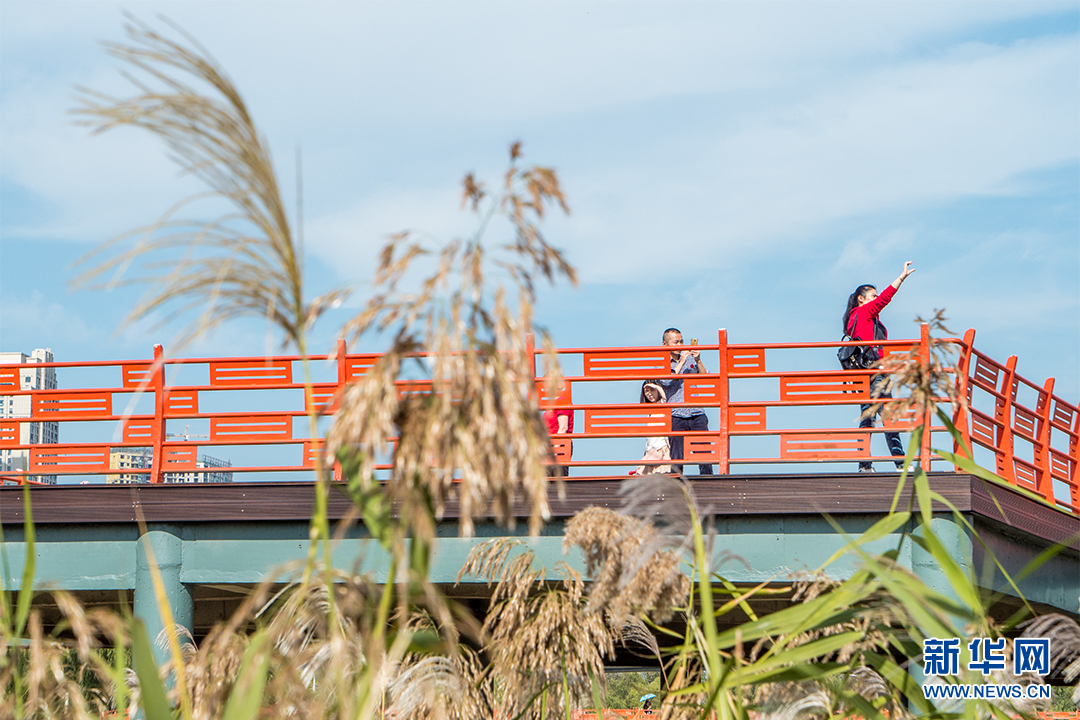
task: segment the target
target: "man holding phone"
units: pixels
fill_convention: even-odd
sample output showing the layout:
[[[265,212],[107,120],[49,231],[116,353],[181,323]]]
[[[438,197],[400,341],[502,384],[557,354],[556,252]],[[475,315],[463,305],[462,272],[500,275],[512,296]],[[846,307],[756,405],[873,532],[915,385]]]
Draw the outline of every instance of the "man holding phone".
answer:
[[[662,345],[674,347],[670,354],[671,370],[672,375],[704,373],[709,372],[700,361],[700,350],[695,349],[687,350],[683,349],[683,337],[681,331],[676,328],[669,328],[663,332]],[[708,431],[708,419],[703,409],[699,407],[682,407],[672,409],[672,430],[677,432],[688,431]],[[684,403],[683,380],[673,378],[656,381],[664,388],[669,403]],[[681,460],[684,456],[684,436],[675,436],[670,438],[670,456],[672,460]],[[713,475],[713,466],[710,464],[699,464],[700,475]],[[672,464],[672,470],[682,475],[682,465]],[[698,345],[695,337],[691,342],[691,347]]]

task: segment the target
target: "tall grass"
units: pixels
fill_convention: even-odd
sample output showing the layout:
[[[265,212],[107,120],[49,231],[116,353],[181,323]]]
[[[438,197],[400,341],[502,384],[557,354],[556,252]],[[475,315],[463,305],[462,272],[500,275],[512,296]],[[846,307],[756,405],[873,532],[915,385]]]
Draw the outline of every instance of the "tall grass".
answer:
[[[948,713],[923,700],[913,663],[925,637],[994,636],[1003,631],[987,613],[993,599],[949,553],[930,525],[933,505],[947,506],[922,471],[901,477],[893,510],[830,559],[856,558],[859,566],[846,580],[802,582],[788,608],[758,617],[753,603],[777,592],[767,584],[739,588],[715,572],[724,544],[687,481],[654,475],[624,482],[622,510],[587,508],[567,524],[564,562],[547,571],[519,541],[481,542],[461,571],[492,585],[491,604],[481,623],[430,582],[431,552],[447,502],[457,501],[465,536],[481,516],[512,526],[514,498],[529,502],[529,531],[537,534],[548,517],[547,438],[537,409],[531,346],[536,281],[574,280],[574,270],[538,229],[547,212],[568,207],[553,169],[521,166],[521,145],[513,144],[507,171],[491,192],[472,175],[465,176],[462,204],[477,216],[477,232],[432,248],[408,233],[393,236],[380,255],[374,293],[343,333],[389,332],[395,339],[377,367],[345,391],[327,446],[369,531],[390,553],[391,571],[385,584],[332,568],[326,500],[331,480],[321,465],[312,531],[313,553],[284,592],[263,585],[197,644],[177,628],[166,628],[172,658],[159,669],[144,628],[136,618],[81,607],[68,595],[55,596],[65,620],[48,633],[33,605],[34,528],[26,495],[26,574],[15,602],[5,586],[0,603],[0,717],[89,717],[136,703],[147,719],[186,718],[569,718],[575,708],[602,706],[606,662],[620,646],[662,665],[659,718],[782,718],[860,715],[869,719],[915,715],[939,718],[1002,716],[1003,710],[980,701]],[[233,211],[211,220],[175,221],[182,202],[157,223],[134,234],[135,244],[87,271],[84,281],[148,282],[151,290],[132,315],[136,320],[164,308],[197,313],[189,337],[245,313],[266,317],[307,357],[307,330],[336,295],[306,301],[299,233],[292,228],[266,148],[237,90],[205,50],[174,27],[178,41],[132,19],[128,44],[110,44],[109,51],[140,75],[134,98],[112,99],[88,91],[80,113],[100,131],[128,124],[160,136],[186,171],[205,181],[209,196],[232,204]],[[912,355],[894,369],[918,418],[926,416],[950,381],[943,363],[927,365]],[[933,590],[897,561],[912,543],[930,555],[948,579],[948,592]],[[399,395],[394,385],[420,352],[431,360],[417,369],[431,385],[425,393]],[[391,477],[378,483],[372,471],[376,456],[392,450]],[[875,555],[866,546],[887,537],[898,537],[896,549]],[[586,578],[568,564],[578,551],[585,558]],[[726,616],[736,611],[750,618],[729,629]],[[93,693],[78,681],[87,672],[96,678]],[[500,227],[511,230],[510,240],[491,242]],[[921,443],[921,429],[914,430],[909,461]],[[131,238],[122,238],[100,250],[107,255]],[[136,264],[147,274],[128,277]]]

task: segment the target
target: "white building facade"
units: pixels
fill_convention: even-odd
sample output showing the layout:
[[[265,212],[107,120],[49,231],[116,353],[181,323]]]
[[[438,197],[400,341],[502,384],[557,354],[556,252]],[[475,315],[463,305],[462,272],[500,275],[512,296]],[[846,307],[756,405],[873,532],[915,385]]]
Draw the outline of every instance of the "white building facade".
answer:
[[[109,484],[132,484],[150,482],[150,473],[135,472],[139,470],[151,470],[154,450],[148,447],[111,448],[110,457],[110,468],[122,471],[108,474],[105,481]],[[206,472],[165,472],[164,483],[225,483],[233,481],[233,474],[228,468],[232,467],[232,462],[204,455],[197,458],[196,467],[208,469]]]
[[[55,362],[51,348],[33,350],[30,355],[20,352],[0,352],[0,365],[25,365],[18,369],[19,390],[57,389],[55,369],[50,367],[33,367],[37,364]],[[58,422],[20,422],[18,426],[18,445],[58,444]],[[0,421],[31,417],[31,398],[27,395],[0,395]],[[4,474],[26,472],[29,468],[29,449],[2,449],[0,453],[0,473]],[[51,484],[56,484],[56,475],[38,475],[28,479]],[[1,393],[6,388],[0,388]]]

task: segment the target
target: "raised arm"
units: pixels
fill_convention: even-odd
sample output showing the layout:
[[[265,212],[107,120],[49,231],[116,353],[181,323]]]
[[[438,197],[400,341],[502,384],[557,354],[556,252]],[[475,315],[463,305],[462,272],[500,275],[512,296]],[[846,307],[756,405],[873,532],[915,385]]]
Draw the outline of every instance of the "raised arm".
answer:
[[[700,358],[700,350],[693,349],[689,350],[683,350],[679,361],[673,370],[673,374],[680,374],[687,360],[692,357],[695,360],[696,368],[695,372],[708,374],[708,370],[704,367]]]
[[[905,262],[903,270],[896,280],[895,280],[890,284],[894,289],[898,290],[906,278],[916,271],[910,267],[912,265],[912,261]]]
[[[680,358],[676,366],[672,369],[672,373],[675,375],[681,374],[682,369],[685,365],[687,361],[691,356],[691,352],[687,350],[683,350],[680,354]]]

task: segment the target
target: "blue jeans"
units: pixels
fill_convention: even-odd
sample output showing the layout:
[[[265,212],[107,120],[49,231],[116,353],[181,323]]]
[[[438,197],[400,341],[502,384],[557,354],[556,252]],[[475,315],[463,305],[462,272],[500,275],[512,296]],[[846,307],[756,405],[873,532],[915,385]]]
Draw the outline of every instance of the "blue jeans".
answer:
[[[672,416],[672,431],[708,431],[708,420],[706,414],[699,414],[688,417],[682,417]],[[684,436],[674,436],[669,438],[671,460],[679,460],[684,458]],[[699,464],[699,475],[713,475],[713,466],[710,464]],[[672,464],[672,471],[681,475],[684,467],[680,464]]]
[[[891,393],[886,390],[887,377],[883,374],[879,374],[872,377],[870,385],[870,393],[872,398],[892,398]],[[898,432],[887,432],[885,435],[890,454],[895,457],[899,456],[901,460],[906,454]],[[873,404],[862,404],[860,407],[863,415],[860,421],[859,428],[871,428],[875,426],[875,422],[881,413],[881,408],[872,414],[866,415]],[[859,462],[859,469],[872,469],[872,462]],[[897,468],[903,468],[903,461],[895,461]]]

